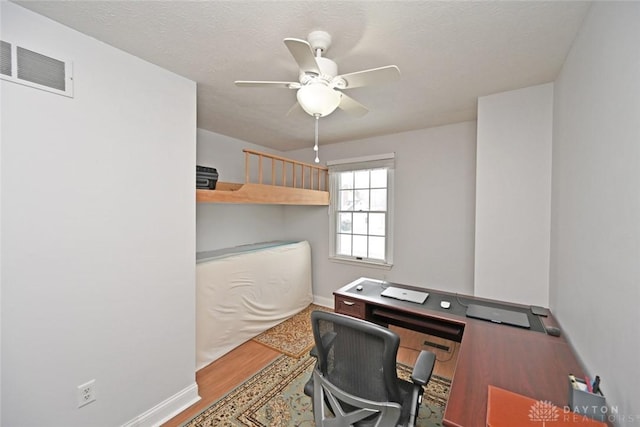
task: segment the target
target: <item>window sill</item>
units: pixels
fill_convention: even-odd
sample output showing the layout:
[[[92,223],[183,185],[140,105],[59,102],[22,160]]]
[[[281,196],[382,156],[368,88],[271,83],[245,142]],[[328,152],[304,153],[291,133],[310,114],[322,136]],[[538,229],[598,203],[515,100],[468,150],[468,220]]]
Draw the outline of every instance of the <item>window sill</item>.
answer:
[[[393,266],[393,264],[379,263],[369,261],[361,260],[356,260],[334,257],[329,257],[330,261],[338,263],[362,267],[368,267],[386,270],[390,270]]]

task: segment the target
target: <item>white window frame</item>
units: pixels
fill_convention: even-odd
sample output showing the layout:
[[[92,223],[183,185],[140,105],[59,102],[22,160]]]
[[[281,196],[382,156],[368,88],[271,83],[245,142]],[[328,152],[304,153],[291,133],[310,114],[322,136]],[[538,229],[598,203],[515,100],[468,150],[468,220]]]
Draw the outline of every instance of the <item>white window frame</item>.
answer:
[[[393,264],[393,206],[395,153],[377,155],[326,162],[329,170],[330,190],[332,195],[329,207],[329,228],[330,232],[329,241],[329,257],[331,261],[390,269]],[[385,259],[383,260],[341,255],[336,253],[338,233],[337,221],[339,202],[338,174],[342,172],[354,171],[387,168],[387,205],[385,229]]]

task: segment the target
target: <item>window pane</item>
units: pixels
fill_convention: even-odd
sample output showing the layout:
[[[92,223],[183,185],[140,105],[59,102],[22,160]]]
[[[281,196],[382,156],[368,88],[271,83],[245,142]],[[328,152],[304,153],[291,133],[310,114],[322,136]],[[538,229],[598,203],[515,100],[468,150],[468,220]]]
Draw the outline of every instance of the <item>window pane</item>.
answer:
[[[387,200],[392,197],[393,189],[388,187],[391,183],[391,170],[385,167],[374,168],[337,172],[330,177],[338,181],[332,181],[333,185],[337,185],[336,194],[331,196],[331,209],[334,213],[331,217],[331,228],[334,232],[331,257],[347,258],[353,260],[368,260],[378,263],[384,263],[390,261],[393,257],[392,253],[387,253],[387,239],[393,238],[387,221],[390,217],[392,207]]]
[[[353,210],[353,191],[351,190],[342,190],[340,191],[339,192],[339,208],[338,210],[344,211],[348,211]]]
[[[384,260],[385,258],[385,237],[369,237],[369,258]]]
[[[381,213],[369,213],[369,235],[384,236],[385,234],[385,214]]]
[[[342,172],[341,174],[340,172],[339,183],[339,188],[342,189],[349,189],[353,188],[353,172]]]
[[[371,191],[371,198],[370,203],[371,205],[370,210],[375,211],[387,211],[387,189],[375,189]]]
[[[371,188],[387,188],[387,169],[376,169],[371,171]]]
[[[351,234],[339,234],[337,240],[337,247],[336,252],[340,255],[351,256]]]
[[[355,190],[354,193],[355,200],[354,205],[354,211],[369,211],[369,189],[366,190]]]
[[[353,213],[353,234],[362,234],[367,235],[367,219],[368,213]]]
[[[360,171],[356,171],[355,174],[355,188],[369,188],[369,170],[364,170]]]
[[[339,232],[342,233],[351,233],[352,231],[352,214],[350,213],[339,213]]]
[[[353,235],[353,251],[352,255],[356,257],[360,257],[367,258],[367,236],[357,236]]]

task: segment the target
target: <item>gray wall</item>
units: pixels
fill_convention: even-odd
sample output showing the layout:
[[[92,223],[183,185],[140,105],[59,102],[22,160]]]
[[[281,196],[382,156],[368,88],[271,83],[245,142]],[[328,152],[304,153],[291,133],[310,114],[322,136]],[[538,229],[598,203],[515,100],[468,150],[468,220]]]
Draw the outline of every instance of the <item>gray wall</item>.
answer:
[[[551,269],[550,275],[551,305],[590,373],[602,376],[602,388],[610,404],[616,406],[619,412],[617,421],[622,425],[636,425],[640,420],[640,370],[637,365],[640,358],[640,206],[640,50],[637,45],[640,38],[640,3],[594,3],[555,85],[552,199]]]
[[[469,294],[473,294],[474,245],[476,122],[466,122],[458,124],[344,143],[321,146],[320,154],[322,163],[332,160],[395,152],[396,156],[394,209],[394,266],[389,270],[375,267],[357,266],[328,260],[328,212],[326,208],[290,207],[285,208],[285,233],[288,238],[305,238],[311,242],[313,259],[314,294],[319,302],[332,303],[332,292],[347,283],[362,276],[384,279],[396,282]],[[312,153],[310,149],[287,152],[287,156],[308,162]]]
[[[227,204],[213,203],[198,203],[196,207],[196,244],[197,251],[205,251],[265,241],[282,239],[284,234],[284,207],[276,205]],[[282,153],[249,143],[204,130],[198,128],[197,135],[197,163],[204,166],[215,167],[219,174],[219,181],[241,183],[245,182],[245,165],[243,149],[249,149],[281,155]]]
[[[525,304],[531,304],[548,307],[549,271],[552,129],[553,84],[549,83],[482,97],[478,99],[478,136],[477,141],[475,262],[474,295]]]
[[[2,419],[2,426],[117,426],[132,420],[164,401],[165,415],[198,397],[195,381],[195,240],[194,167],[196,151],[196,84],[8,2],[2,2],[2,38],[49,55],[74,61],[74,99],[1,80],[2,155],[1,210]],[[77,386],[95,378],[96,401],[78,410],[76,398]]]
[[[197,232],[198,250],[206,250],[273,239],[305,239],[311,242],[314,295],[318,303],[332,305],[332,291],[361,276],[387,279],[395,282],[473,294],[473,270],[475,182],[475,154],[476,122],[465,123],[321,147],[321,163],[331,160],[392,152],[396,152],[394,230],[395,264],[391,270],[340,263],[329,260],[328,208],[313,206],[282,206],[197,204]],[[198,163],[219,168],[221,181],[244,182],[244,163],[241,149],[247,147],[269,152],[264,148],[205,131],[198,130]],[[312,152],[310,148],[283,153],[288,157],[306,162],[312,161]]]

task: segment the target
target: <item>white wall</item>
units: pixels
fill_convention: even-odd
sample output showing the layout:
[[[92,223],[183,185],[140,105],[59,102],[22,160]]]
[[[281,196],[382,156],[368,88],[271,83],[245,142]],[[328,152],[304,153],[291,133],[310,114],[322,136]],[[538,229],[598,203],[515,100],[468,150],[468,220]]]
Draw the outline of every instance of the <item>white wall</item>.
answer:
[[[394,265],[391,270],[338,263],[328,259],[328,209],[317,209],[301,206],[287,206],[285,210],[286,238],[307,238],[312,244],[314,296],[321,302],[333,302],[332,292],[362,275],[407,284],[469,294],[473,293],[473,272],[476,122],[466,122],[458,124],[338,144],[320,145],[321,163],[333,160],[392,152],[396,152],[394,217]],[[309,162],[311,148],[285,153],[289,157]]]
[[[617,406],[619,412],[618,421],[620,425],[636,425],[640,420],[640,370],[637,365],[640,358],[640,309],[640,83],[640,50],[637,45],[640,38],[640,2],[594,3],[555,84],[551,261],[551,305],[589,372],[602,376],[602,388],[609,404]],[[628,418],[635,415],[634,423]]]
[[[198,203],[196,209],[197,251],[205,251],[259,242],[282,239],[284,232],[284,206],[276,205],[224,204],[216,203]],[[204,130],[198,128],[197,135],[197,163],[204,166],[215,167],[219,174],[219,181],[245,183],[245,158],[242,150],[246,148],[278,155],[282,153],[260,146]]]
[[[3,254],[2,250],[3,242],[2,235],[3,213],[3,201],[2,194],[3,182],[2,157],[3,159],[2,148],[2,110],[3,106],[1,101],[2,97],[2,84],[0,84],[0,425],[2,425],[2,386],[3,382],[2,369],[2,329],[3,331],[2,310],[3,303],[2,296],[3,270],[2,271]],[[0,25],[2,25],[2,20],[4,9],[0,6]],[[2,35],[1,28],[0,28],[0,39]]]
[[[195,208],[194,204],[196,104],[194,83],[8,2],[2,2],[2,38],[50,55],[73,60],[75,98],[68,98],[5,81],[0,82],[2,110],[1,150],[2,340],[2,426],[115,426],[134,420],[148,424],[197,398],[195,379]],[[95,378],[97,401],[78,409],[76,403],[76,386]],[[136,418],[164,401],[165,405],[147,417]]]
[[[521,303],[548,306],[549,243],[550,237],[552,126],[553,83],[481,97],[478,101],[478,117],[476,197],[475,276],[474,292],[477,296]]]

